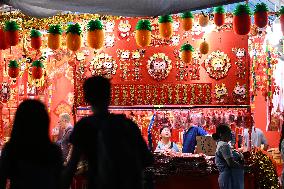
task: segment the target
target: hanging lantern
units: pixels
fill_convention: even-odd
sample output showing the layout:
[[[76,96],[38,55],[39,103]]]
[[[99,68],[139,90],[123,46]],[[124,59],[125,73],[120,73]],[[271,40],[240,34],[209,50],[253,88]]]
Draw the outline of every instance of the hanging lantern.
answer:
[[[254,13],[254,17],[255,25],[260,28],[263,28],[267,26],[268,22],[268,8],[266,4],[264,3],[258,3],[255,8]]]
[[[159,19],[159,31],[162,38],[166,39],[170,39],[173,34],[173,28],[172,23],[173,21],[172,16],[168,15],[164,15],[166,16],[160,16]]]
[[[283,36],[284,34],[284,6],[281,6],[281,9],[279,10],[280,20],[281,28]]]
[[[206,55],[204,54],[208,54],[209,50],[209,45],[205,40],[204,38],[204,40],[200,45],[199,49],[201,54]]]
[[[69,25],[66,32],[67,36],[67,43],[66,41],[67,45],[67,48],[72,51],[75,52],[81,48],[81,31],[82,33],[80,25],[77,23],[73,25]]]
[[[100,20],[96,19],[98,20],[93,21],[92,19],[88,24],[87,41],[89,47],[96,49],[99,49],[103,47],[104,43],[104,33],[103,26]]]
[[[214,21],[215,25],[221,27],[223,24],[224,26],[225,20],[225,11],[224,6],[217,6],[219,7],[215,7],[214,10]]]
[[[186,43],[187,44],[183,44],[181,48],[181,60],[185,63],[190,63],[192,59],[192,52],[194,52],[194,49],[190,44]]]
[[[150,45],[151,41],[151,24],[149,20],[139,20],[136,26],[136,30],[135,37],[137,45],[141,47],[145,47]]]
[[[6,36],[5,38],[6,32],[2,29],[4,28],[0,28],[0,50],[5,50],[9,48],[9,46],[6,40]]]
[[[41,48],[42,42],[41,36],[42,36],[41,32],[40,32],[37,30],[33,30],[35,29],[31,30],[30,36],[31,38],[31,47],[36,50],[39,50]]]
[[[39,60],[37,60],[33,62],[32,65],[32,77],[35,79],[40,79],[42,77],[43,73],[43,67],[44,67],[42,62]]]
[[[19,42],[19,28],[18,24],[14,21],[7,21],[5,24],[5,35],[6,43],[10,46],[16,46]]]
[[[193,26],[194,18],[193,14],[189,11],[189,12],[182,13],[181,19],[182,27],[185,31],[189,31],[191,30]]]
[[[206,27],[209,23],[209,16],[205,15],[202,11],[202,14],[199,15],[199,25],[202,27]]]
[[[12,78],[17,78],[19,74],[19,65],[16,60],[11,60],[8,66],[9,67],[8,71],[8,75]]]
[[[56,50],[60,48],[61,46],[61,40],[62,30],[60,25],[51,25],[49,26],[48,35],[48,47],[53,50]]]
[[[250,14],[251,14],[249,6],[246,4],[238,4],[235,10],[234,9],[233,25],[233,29],[236,34],[241,35],[246,35],[250,32],[251,22]]]

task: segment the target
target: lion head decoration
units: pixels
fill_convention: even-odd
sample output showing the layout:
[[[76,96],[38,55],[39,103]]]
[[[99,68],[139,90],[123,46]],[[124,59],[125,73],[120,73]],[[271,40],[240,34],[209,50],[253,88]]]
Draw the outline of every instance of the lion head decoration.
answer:
[[[205,68],[210,77],[215,79],[218,80],[223,78],[226,77],[231,66],[230,59],[227,54],[218,50],[213,52],[207,57],[207,58],[205,61]]]
[[[150,58],[148,61],[147,67],[149,75],[154,78],[154,79],[159,81],[163,80],[167,78],[172,68],[171,60],[163,53],[157,53],[150,57]]]
[[[247,98],[247,89],[245,83],[244,85],[240,85],[237,81],[237,83],[233,91],[233,96],[235,104],[236,103],[242,103],[246,102]]]

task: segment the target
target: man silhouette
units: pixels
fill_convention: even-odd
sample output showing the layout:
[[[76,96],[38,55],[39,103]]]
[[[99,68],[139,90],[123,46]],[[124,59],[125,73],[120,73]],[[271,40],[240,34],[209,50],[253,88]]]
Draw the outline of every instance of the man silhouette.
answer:
[[[70,137],[70,141],[73,146],[71,157],[64,174],[64,188],[68,189],[80,158],[83,156],[88,163],[87,179],[88,181],[87,189],[138,189],[142,188],[142,183],[143,169],[151,164],[153,160],[152,154],[150,153],[138,127],[134,122],[122,115],[118,115],[110,114],[108,110],[109,102],[110,104],[111,85],[108,79],[101,77],[91,77],[86,80],[83,87],[85,100],[91,105],[93,111],[93,115],[83,118],[76,124]]]

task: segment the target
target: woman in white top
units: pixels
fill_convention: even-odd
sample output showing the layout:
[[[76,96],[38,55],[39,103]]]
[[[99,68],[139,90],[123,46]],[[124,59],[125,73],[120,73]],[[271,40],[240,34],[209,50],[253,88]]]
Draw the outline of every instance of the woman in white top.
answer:
[[[175,153],[180,152],[179,148],[178,147],[175,143],[170,140],[171,136],[171,129],[167,126],[165,126],[161,128],[160,131],[161,140],[159,141],[157,146],[155,152],[161,152],[170,153],[174,152]]]
[[[219,124],[221,125],[217,126],[216,133],[213,134],[213,139],[217,141],[217,147],[215,157],[215,162],[217,167],[219,171],[219,176],[218,180],[220,189],[244,189],[244,174],[243,167],[242,163],[243,159],[242,155],[236,152],[233,153],[230,146],[228,142],[231,140],[231,130],[228,126],[224,124]]]

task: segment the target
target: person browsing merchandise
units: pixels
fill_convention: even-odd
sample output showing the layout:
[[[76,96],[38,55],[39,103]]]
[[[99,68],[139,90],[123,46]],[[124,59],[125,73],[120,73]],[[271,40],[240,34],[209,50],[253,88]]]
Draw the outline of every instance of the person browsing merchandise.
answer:
[[[171,132],[172,132],[169,126],[165,126],[160,129],[161,140],[159,141],[157,146],[155,152],[170,153],[174,152],[175,153],[179,152],[180,151],[178,147],[175,143],[170,140],[171,138]]]
[[[200,122],[200,116],[196,115],[193,115],[190,119],[189,123],[184,124],[184,129],[183,140],[183,144],[182,153],[194,153],[195,147],[197,143],[196,136],[203,136],[207,135],[207,133],[203,128],[199,126]]]

